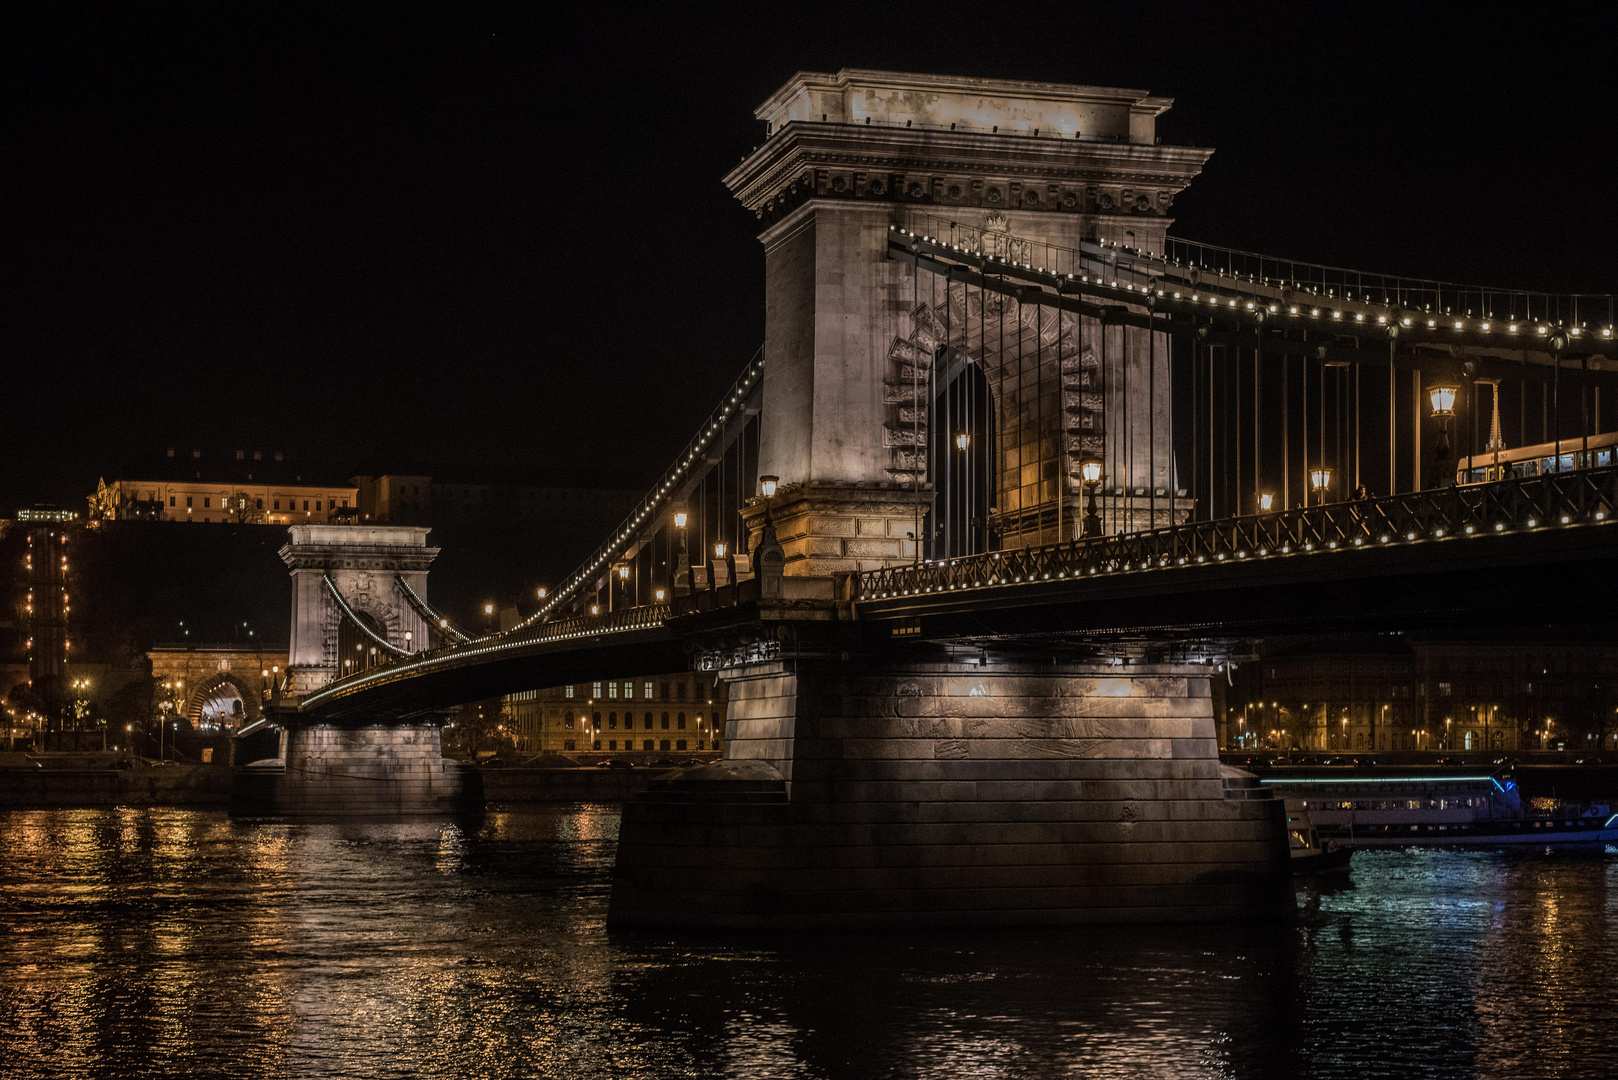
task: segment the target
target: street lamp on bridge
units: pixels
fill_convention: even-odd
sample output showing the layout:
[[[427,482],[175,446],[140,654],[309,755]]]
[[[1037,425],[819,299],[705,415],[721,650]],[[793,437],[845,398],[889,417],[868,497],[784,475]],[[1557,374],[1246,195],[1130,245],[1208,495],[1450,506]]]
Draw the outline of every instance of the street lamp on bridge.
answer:
[[[1433,417],[1441,421],[1435,452],[1437,475],[1442,477],[1444,464],[1451,452],[1450,433],[1450,422],[1454,414],[1454,407],[1458,392],[1458,387],[1451,384],[1437,384],[1428,389]]]
[[[674,511],[672,516],[674,525],[679,534],[679,551],[674,573],[673,587],[678,595],[682,576],[688,577],[688,586],[695,584],[689,581],[691,570],[689,562],[687,528],[688,512],[682,508]]]
[[[1082,462],[1080,468],[1081,479],[1085,488],[1087,497],[1081,535],[1085,538],[1101,536],[1101,521],[1097,509],[1096,494],[1101,474],[1101,461],[1094,459],[1089,459]]]
[[[1332,471],[1330,467],[1323,466],[1310,472],[1310,479],[1311,487],[1315,494],[1317,505],[1324,503],[1332,478]]]

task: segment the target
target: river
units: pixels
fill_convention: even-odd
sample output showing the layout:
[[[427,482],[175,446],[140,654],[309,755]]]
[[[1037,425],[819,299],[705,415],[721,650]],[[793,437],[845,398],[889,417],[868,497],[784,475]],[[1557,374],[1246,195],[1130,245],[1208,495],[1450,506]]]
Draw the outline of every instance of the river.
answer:
[[[0,813],[0,1075],[7,1077],[613,1077],[880,1078],[1193,1077],[1618,1077],[1618,854],[1598,851],[1506,854],[1429,850],[1358,852],[1349,885],[1300,884],[1295,924],[777,936],[608,931],[604,921],[618,817],[615,806],[567,806],[492,812],[479,823],[235,823],[219,812],[164,808]]]

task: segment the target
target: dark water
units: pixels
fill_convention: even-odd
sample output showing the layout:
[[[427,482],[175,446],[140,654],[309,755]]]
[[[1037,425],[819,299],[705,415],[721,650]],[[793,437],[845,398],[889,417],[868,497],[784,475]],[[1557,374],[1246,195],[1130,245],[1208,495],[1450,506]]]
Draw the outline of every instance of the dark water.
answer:
[[[1360,852],[1349,888],[1299,888],[1300,921],[1288,927],[1131,928],[791,937],[715,937],[608,932],[603,923],[617,817],[613,808],[575,807],[492,814],[472,832],[448,823],[288,825],[233,823],[219,813],[172,810],[16,812],[0,815],[0,1076],[581,1077],[1121,1077],[1618,1076],[1618,853]]]

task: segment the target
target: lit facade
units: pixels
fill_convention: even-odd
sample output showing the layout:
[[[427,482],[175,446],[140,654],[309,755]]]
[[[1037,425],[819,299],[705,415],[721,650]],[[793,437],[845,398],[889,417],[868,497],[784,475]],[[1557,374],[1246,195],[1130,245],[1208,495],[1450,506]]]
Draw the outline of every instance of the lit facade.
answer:
[[[96,492],[88,498],[90,521],[117,521],[132,520],[284,525],[341,523],[353,520],[357,514],[357,489],[349,485],[308,482],[276,452],[267,461],[261,451],[237,451],[232,455],[204,455],[200,450],[183,457],[171,449],[166,458],[129,470],[121,478],[99,480]]]
[[[1434,752],[1618,752],[1618,648],[1591,642],[1402,640],[1376,651],[1324,648],[1267,657],[1239,668],[1233,686],[1226,691],[1220,726],[1222,748],[1229,750],[1301,750],[1356,753],[1407,751]]]
[[[708,674],[683,674],[595,681],[508,695],[504,706],[506,728],[513,733],[518,752],[654,759],[669,755],[718,757],[723,749],[726,698],[723,684]]]

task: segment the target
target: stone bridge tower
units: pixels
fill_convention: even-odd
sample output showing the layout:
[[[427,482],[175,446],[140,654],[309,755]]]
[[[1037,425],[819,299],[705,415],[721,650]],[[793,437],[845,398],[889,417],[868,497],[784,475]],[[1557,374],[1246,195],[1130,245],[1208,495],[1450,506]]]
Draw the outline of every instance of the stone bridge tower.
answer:
[[[342,615],[323,580],[328,575],[351,607],[370,622],[373,629],[399,649],[428,647],[428,626],[403,596],[396,580],[401,576],[419,596],[425,598],[428,570],[439,549],[426,546],[427,527],[354,525],[302,525],[289,528],[290,540],[278,552],[291,571],[293,582],[288,669],[294,679],[293,694],[302,695],[326,685],[340,674],[343,658],[337,655]]]
[[[919,307],[911,267],[886,257],[890,225],[926,221],[925,234],[950,236],[996,255],[1014,237],[1074,250],[1089,239],[1161,251],[1174,198],[1200,170],[1211,151],[1158,145],[1154,122],[1173,102],[1136,90],[844,69],[834,74],[799,72],[755,111],[766,124],[766,141],[724,179],[731,190],[760,219],[766,254],[766,360],[759,472],[781,478],[770,508],[791,574],[826,575],[913,560],[913,534],[936,485],[927,474],[928,400],[910,390],[950,338],[938,329],[958,303],[956,292]],[[1149,453],[1145,441],[1168,430],[1168,337],[1112,328],[1107,344],[1093,320],[1045,317],[1038,331],[1049,348],[1061,339],[1075,358],[1109,347],[1135,375],[1105,388],[1110,441],[1103,450],[1100,423],[1067,426],[1055,418],[1077,414],[1082,372],[1047,382],[1036,397],[999,397],[997,480],[991,496],[1007,546],[1056,540],[1060,521],[1077,522],[1079,456],[1105,457],[1105,486],[1122,492],[1173,487],[1173,469],[1164,445]],[[1004,365],[967,341],[965,349],[991,382],[1004,378]],[[1011,318],[1034,334],[1035,311],[1007,301]],[[1039,424],[1016,423],[1019,445],[1008,440],[1016,410],[1039,415]],[[956,327],[985,314],[956,309]]]

